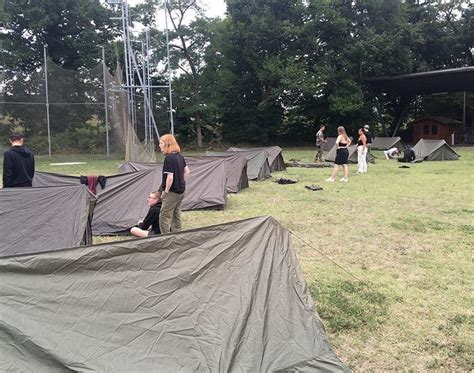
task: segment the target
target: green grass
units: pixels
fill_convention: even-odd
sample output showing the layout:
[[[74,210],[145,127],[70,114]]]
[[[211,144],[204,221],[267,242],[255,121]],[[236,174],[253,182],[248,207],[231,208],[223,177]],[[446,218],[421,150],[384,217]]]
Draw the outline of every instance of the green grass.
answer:
[[[428,162],[410,165],[410,169],[400,169],[398,163],[384,160],[381,152],[375,152],[376,162],[365,175],[356,175],[356,165],[350,165],[350,182],[324,183],[332,169],[289,168],[286,172],[275,173],[271,179],[261,182],[251,182],[250,187],[235,195],[228,195],[228,207],[222,211],[192,211],[183,214],[184,227],[188,228],[221,223],[254,216],[271,215],[294,233],[293,241],[299,260],[332,344],[339,356],[356,371],[427,371],[470,371],[474,368],[473,323],[474,171],[474,148],[456,148],[462,157],[458,161]],[[36,169],[69,174],[113,174],[121,160],[117,157],[71,155],[54,157],[54,162],[73,161],[87,161],[87,165],[71,166],[50,166],[48,158],[38,157]],[[310,162],[315,155],[312,148],[284,148],[284,159],[293,158]],[[297,179],[298,184],[280,185],[272,181],[279,177]],[[303,187],[310,184],[322,185],[323,191],[309,191]],[[96,242],[116,238],[100,238]],[[195,151],[184,154],[200,154]]]

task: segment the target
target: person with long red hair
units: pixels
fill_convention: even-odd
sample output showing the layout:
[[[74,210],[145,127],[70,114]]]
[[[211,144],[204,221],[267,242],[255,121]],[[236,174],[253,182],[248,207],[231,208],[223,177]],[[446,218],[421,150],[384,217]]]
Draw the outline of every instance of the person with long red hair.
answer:
[[[160,137],[159,146],[161,151],[165,157],[162,172],[162,193],[161,197],[162,203],[160,214],[159,223],[161,233],[164,234],[171,232],[182,231],[181,212],[181,206],[186,188],[185,178],[191,173],[186,163],[184,158],[180,153],[181,150],[174,136],[169,133]]]

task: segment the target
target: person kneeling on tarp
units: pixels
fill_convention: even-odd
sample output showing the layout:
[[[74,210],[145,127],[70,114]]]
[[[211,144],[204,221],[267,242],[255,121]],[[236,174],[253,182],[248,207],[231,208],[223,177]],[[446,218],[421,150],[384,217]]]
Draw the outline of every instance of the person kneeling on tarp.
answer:
[[[161,191],[154,191],[148,196],[147,203],[150,208],[144,220],[139,222],[138,226],[131,228],[130,232],[133,236],[138,237],[147,237],[153,235],[160,234],[159,219],[161,207]]]
[[[409,146],[405,149],[404,154],[405,155],[401,158],[398,158],[398,162],[408,163],[414,161],[416,157],[414,150]]]

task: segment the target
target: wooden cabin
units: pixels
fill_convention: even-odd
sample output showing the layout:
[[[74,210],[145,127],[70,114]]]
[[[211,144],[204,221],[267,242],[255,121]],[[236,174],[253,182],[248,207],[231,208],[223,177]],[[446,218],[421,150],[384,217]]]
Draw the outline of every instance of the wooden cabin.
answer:
[[[431,116],[429,117],[424,117],[417,119],[409,124],[411,126],[413,135],[413,143],[417,143],[421,139],[445,140],[449,145],[453,145],[453,141],[452,134],[454,134],[454,144],[458,144],[461,142],[462,122],[457,120],[439,116]]]

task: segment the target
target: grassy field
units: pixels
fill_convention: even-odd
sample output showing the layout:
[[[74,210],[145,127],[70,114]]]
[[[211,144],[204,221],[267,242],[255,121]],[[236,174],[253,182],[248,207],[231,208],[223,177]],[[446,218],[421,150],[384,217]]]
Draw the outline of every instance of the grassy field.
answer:
[[[307,281],[327,330],[330,341],[340,357],[356,371],[383,371],[387,370],[420,371],[472,371],[474,367],[473,257],[474,237],[474,148],[456,148],[461,157],[458,161],[432,162],[410,165],[410,169],[401,169],[398,163],[384,160],[380,152],[375,152],[376,162],[365,175],[356,175],[356,165],[350,165],[350,182],[324,183],[332,169],[312,169],[290,168],[286,171],[273,174],[271,179],[253,183],[239,194],[228,196],[228,207],[223,211],[196,211],[183,213],[185,228],[216,224],[254,216],[271,215],[292,232],[294,245]],[[37,169],[69,174],[113,174],[120,160],[101,157],[69,155],[54,157],[53,162],[86,161],[86,165],[66,166],[51,166],[48,158],[37,158]],[[310,161],[314,154],[313,148],[284,149],[284,157]],[[298,184],[280,185],[272,182],[279,177],[298,179]],[[309,191],[303,187],[310,184],[322,185],[323,191]]]

